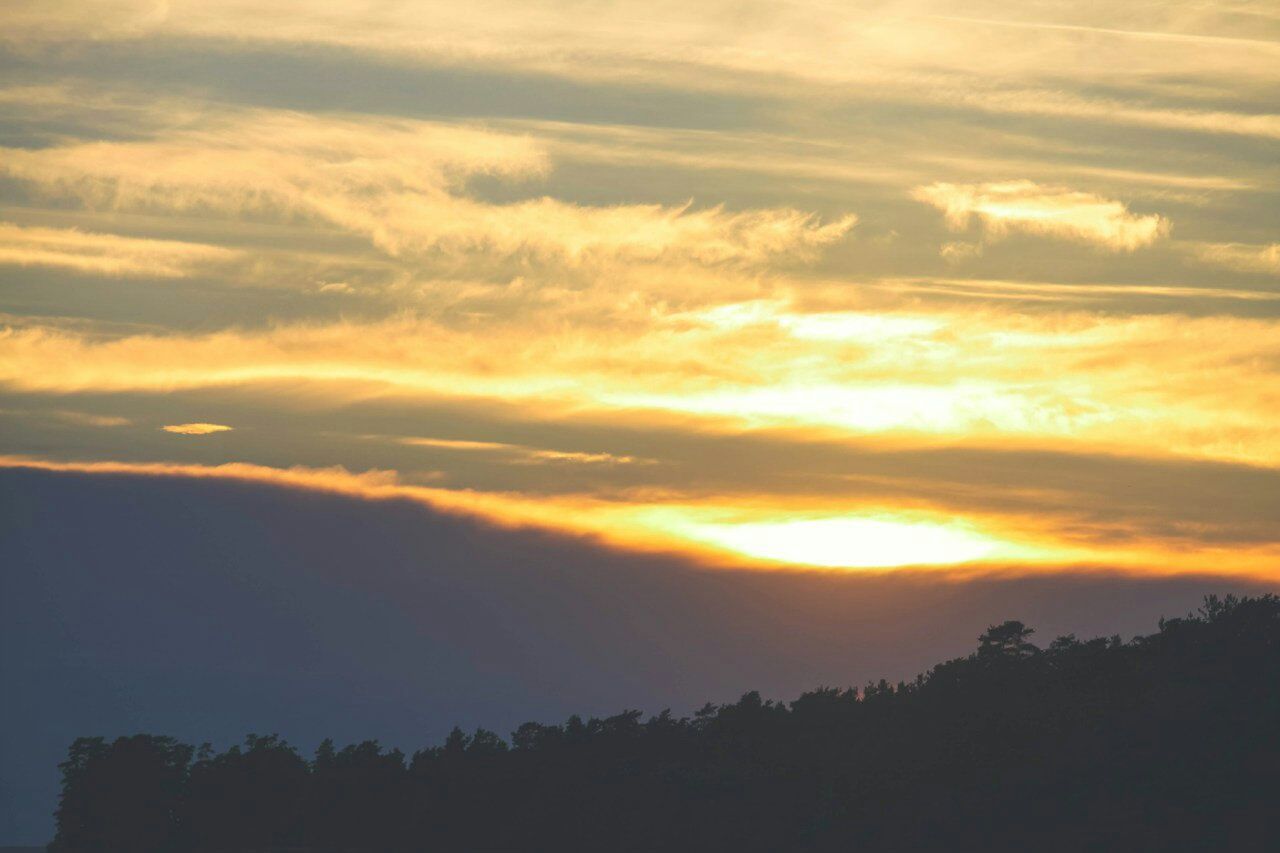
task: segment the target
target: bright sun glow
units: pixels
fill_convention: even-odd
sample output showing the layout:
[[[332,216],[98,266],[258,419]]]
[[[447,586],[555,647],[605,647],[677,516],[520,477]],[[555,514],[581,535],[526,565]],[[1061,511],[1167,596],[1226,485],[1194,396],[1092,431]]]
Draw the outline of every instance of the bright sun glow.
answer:
[[[669,522],[671,529],[684,537],[749,557],[785,563],[831,568],[871,568],[910,565],[936,565],[964,563],[994,556],[1002,544],[960,525],[861,517],[833,517],[775,521],[713,522],[674,519]]]

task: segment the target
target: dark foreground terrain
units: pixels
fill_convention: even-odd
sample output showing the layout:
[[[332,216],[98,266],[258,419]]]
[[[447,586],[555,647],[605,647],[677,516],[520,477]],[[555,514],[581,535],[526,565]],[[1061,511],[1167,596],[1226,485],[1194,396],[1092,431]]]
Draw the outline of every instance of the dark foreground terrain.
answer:
[[[1160,622],[1159,632],[1129,641],[1062,637],[1040,649],[1022,623],[1008,622],[987,630],[973,655],[939,664],[910,683],[868,685],[863,690],[823,688],[779,704],[749,692],[735,704],[709,705],[687,718],[628,711],[606,719],[521,725],[507,743],[490,731],[454,732],[444,744],[406,755],[369,742],[338,748],[326,741],[309,762],[276,736],[252,736],[222,754],[155,736],[78,739],[65,761],[54,851],[234,851],[735,850],[1280,850],[1280,597],[1257,598],[1209,598],[1198,614]]]

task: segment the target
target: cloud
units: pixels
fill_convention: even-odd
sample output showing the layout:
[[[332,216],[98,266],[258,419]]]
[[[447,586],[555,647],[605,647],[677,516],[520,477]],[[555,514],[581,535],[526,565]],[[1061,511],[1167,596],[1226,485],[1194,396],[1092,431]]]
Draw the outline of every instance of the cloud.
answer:
[[[111,415],[103,415],[72,409],[56,409],[46,410],[22,408],[0,408],[0,416],[16,416],[24,418],[32,418],[44,421],[51,419],[74,426],[97,428],[114,428],[132,425],[133,421],[129,418]]]
[[[413,437],[397,438],[398,443],[408,446],[423,447],[466,452],[492,453],[511,457],[519,464],[559,463],[623,465],[650,463],[655,460],[637,458],[630,455],[618,455],[602,452],[562,451],[501,442]]]
[[[330,294],[349,295],[358,292],[356,288],[345,282],[328,282],[318,286],[317,293]]]
[[[968,91],[958,88],[949,92],[955,102],[990,114],[1019,114],[1098,123],[1127,125],[1155,129],[1223,135],[1238,135],[1280,140],[1280,114],[1260,112],[1234,112],[1196,107],[1186,108],[1163,108],[1143,106],[1117,99],[1104,99],[1066,93],[1059,90],[1044,90],[1013,87],[1007,89]]]
[[[1113,251],[1130,251],[1150,245],[1168,235],[1170,226],[1168,220],[1158,215],[1138,215],[1130,213],[1124,203],[1089,193],[1059,187],[1045,186],[1026,180],[1009,182],[961,185],[947,183],[936,183],[915,188],[912,197],[942,210],[951,230],[964,231],[976,217],[982,225],[985,239],[996,241],[1012,231],[1092,244]]]
[[[1014,616],[1036,627],[1040,638],[1150,633],[1158,615],[1175,616],[1193,610],[1206,590],[1258,594],[1276,587],[1223,578],[1135,579],[1071,571],[963,584],[941,582],[937,573],[722,573],[693,570],[683,561],[642,558],[556,537],[495,531],[403,506],[390,507],[313,494],[302,500],[263,485],[8,471],[0,482],[4,506],[29,506],[28,523],[7,528],[0,547],[9,610],[24,608],[0,625],[0,648],[21,658],[5,670],[6,693],[25,698],[4,703],[1,775],[13,840],[51,838],[58,780],[54,768],[73,738],[85,732],[136,731],[142,706],[147,728],[231,745],[264,716],[304,747],[339,732],[376,733],[386,744],[408,749],[440,742],[457,719],[505,733],[525,719],[558,721],[572,712],[637,708],[688,713],[706,701],[733,701],[747,688],[785,699],[821,684],[861,684],[880,677],[909,679],[925,665],[969,652],[982,628]],[[22,558],[58,541],[40,562]],[[70,525],[86,535],[66,537]]]
[[[982,255],[984,251],[983,244],[960,241],[946,242],[940,249],[940,254],[948,263],[958,264]]]
[[[829,429],[851,434],[903,432],[960,438],[994,437],[1105,443],[1112,447],[1274,463],[1280,456],[1274,409],[1280,402],[1280,341],[1275,320],[1223,316],[1026,314],[982,307],[903,311],[800,311],[781,300],[672,312],[640,300],[632,312],[592,308],[581,314],[495,317],[449,325],[430,315],[405,313],[384,320],[278,324],[267,329],[115,336],[32,324],[0,330],[0,382],[12,390],[38,393],[168,391],[186,388],[260,388],[283,382],[330,405],[359,402],[374,394],[394,393],[407,399],[488,401],[549,418],[581,412],[641,412],[689,418],[691,428],[722,430],[784,426]]]
[[[1203,263],[1241,272],[1280,275],[1280,243],[1266,245],[1231,243],[1193,243],[1186,246],[1193,258]]]
[[[224,264],[240,256],[238,252],[215,246],[167,240],[132,238],[113,234],[91,233],[73,229],[26,227],[0,221],[0,264],[59,267],[96,275],[115,276],[181,277],[216,264]]]
[[[72,410],[58,410],[53,413],[55,417],[68,423],[85,426],[104,428],[112,428],[126,426],[133,424],[131,419],[119,416],[100,415]]]
[[[50,274],[26,275],[0,320],[0,392],[39,407],[105,405],[159,426],[206,410],[239,425],[312,415],[314,427],[237,432],[245,457],[388,468],[429,455],[459,488],[477,488],[498,517],[545,519],[582,512],[581,530],[753,548],[784,537],[789,554],[809,533],[911,535],[917,510],[934,533],[943,515],[974,522],[980,542],[1060,544],[1135,541],[1267,539],[1254,509],[1216,493],[1202,530],[1188,514],[1168,518],[1153,487],[1119,507],[1127,479],[1090,492],[1122,520],[1091,516],[1050,460],[1025,456],[1033,476],[1006,490],[973,464],[952,481],[854,465],[797,465],[799,441],[741,453],[733,478],[704,478],[697,459],[678,469],[650,432],[660,427],[710,441],[781,432],[882,453],[900,444],[1091,455],[1134,477],[1134,458],[1280,463],[1277,294],[1260,285],[1216,287],[1223,275],[1183,260],[1263,274],[1274,272],[1263,139],[1280,138],[1280,119],[1264,95],[1280,81],[1273,31],[1206,6],[1159,2],[1139,15],[1116,4],[1035,2],[1015,8],[974,0],[953,20],[941,0],[842,5],[604,4],[587,17],[552,1],[431,9],[413,3],[281,5],[48,1],[15,8],[1,36],[22,79],[66,81],[0,89],[1,117],[15,129],[0,152],[0,180],[11,192],[0,259],[109,276],[202,277],[175,290],[119,282],[87,289]],[[219,441],[176,440],[154,429],[120,434],[61,427],[54,448],[24,435],[28,451],[105,457],[127,437],[129,458],[197,458]],[[1052,251],[1028,239],[987,251],[1009,234],[1060,240],[1122,254],[1160,243],[1171,227],[1225,242],[1181,244],[1116,260],[1098,252]],[[939,248],[948,263],[982,265],[992,279],[926,278]],[[903,199],[911,191],[968,235],[913,239],[934,211]],[[1016,501],[1044,510],[1048,534],[1007,508]],[[475,422],[500,411],[507,422],[471,432]],[[1225,504],[1244,522],[1232,528],[1217,513]],[[449,413],[417,423],[408,410]],[[472,119],[401,120],[394,113]]]
[[[1280,115],[1259,109],[1220,110],[1215,95],[1241,88],[1266,94],[1280,81],[1275,19],[1259,6],[1162,2],[1146,5],[1143,18],[1096,3],[1033,4],[1011,12],[1006,3],[968,2],[959,17],[954,3],[932,0],[834,6],[814,0],[742,11],[736,3],[618,2],[596,6],[589,17],[555,2],[474,2],[464,8],[393,1],[373,7],[357,0],[329,3],[321,15],[303,0],[279,2],[266,14],[259,4],[229,0],[213,5],[177,0],[159,5],[147,0],[48,0],[7,11],[3,37],[30,50],[72,42],[121,43],[172,40],[224,50],[233,41],[285,52],[298,45],[327,46],[385,61],[602,82],[635,81],[677,89],[795,95],[798,88],[822,99],[835,92],[864,99],[966,106],[991,113],[1038,115],[1195,132],[1280,138]],[[1180,89],[1160,83],[1177,78],[1196,82]],[[1095,96],[1105,86],[1125,95],[1109,98]]]
[[[233,429],[229,426],[211,423],[196,422],[162,426],[161,429],[166,432],[183,435],[205,435],[229,431]]]
[[[554,463],[597,464],[607,464],[611,465],[622,464],[626,465],[653,461],[626,455],[615,455],[607,453],[594,453],[574,451],[534,450],[528,454],[528,460],[535,463],[549,462]]]
[[[723,568],[887,568],[907,566],[944,570],[954,579],[994,572],[1016,576],[1040,573],[1055,566],[1076,571],[1093,564],[1144,576],[1205,573],[1207,566],[1222,574],[1274,580],[1280,551],[1274,541],[1235,545],[1226,553],[1218,544],[1184,537],[1166,541],[1128,536],[1109,542],[1083,542],[1062,519],[1042,518],[1033,526],[988,514],[945,512],[922,508],[890,510],[869,506],[853,511],[833,507],[826,510],[764,504],[741,505],[709,499],[696,502],[604,499],[579,495],[549,496],[455,490],[400,484],[393,472],[377,471],[355,474],[340,467],[318,469],[296,466],[286,469],[243,463],[213,466],[175,463],[60,461],[10,455],[0,457],[0,468],[115,475],[234,480],[323,492],[374,501],[404,500],[441,512],[475,518],[508,529],[533,528],[592,538],[633,552],[653,554],[679,553],[704,565]],[[874,537],[865,547],[851,533]],[[893,549],[905,549],[906,556],[892,557]]]
[[[437,123],[323,118],[267,110],[218,114],[154,139],[107,142],[78,142],[38,149],[3,149],[0,174],[27,183],[37,193],[57,199],[72,198],[93,209],[301,220],[337,227],[362,236],[391,257],[435,256],[484,257],[525,255],[546,260],[575,263],[595,258],[757,264],[788,254],[805,258],[843,238],[857,222],[849,213],[824,223],[814,214],[788,208],[738,210],[650,204],[580,205],[544,196],[501,204],[480,201],[466,194],[466,180],[479,176],[524,180],[544,176],[550,167],[543,145],[529,137]]]

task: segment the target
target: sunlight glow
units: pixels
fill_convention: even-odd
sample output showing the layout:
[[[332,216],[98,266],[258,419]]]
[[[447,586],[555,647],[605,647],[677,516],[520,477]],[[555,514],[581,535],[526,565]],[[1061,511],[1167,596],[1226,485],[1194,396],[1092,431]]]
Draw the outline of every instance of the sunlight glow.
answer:
[[[995,556],[1003,544],[979,533],[964,524],[881,517],[830,517],[751,521],[707,521],[665,513],[661,524],[677,535],[746,556],[785,564],[832,568],[877,568],[914,565],[945,565],[963,563]]]
[[[914,511],[850,510],[840,515],[796,515],[783,505],[742,508],[725,503],[667,504],[605,500],[578,495],[537,497],[403,484],[394,471],[376,470],[354,473],[341,467],[280,469],[238,462],[212,466],[184,464],[101,461],[67,462],[0,454],[0,470],[14,468],[106,474],[243,480],[372,500],[409,500],[442,512],[469,516],[506,528],[536,528],[595,538],[610,545],[645,552],[680,553],[709,568],[854,570],[903,567],[936,568],[955,580],[993,571],[1016,577],[1063,566],[1147,576],[1204,573],[1206,564],[1223,573],[1276,581],[1280,549],[1268,541],[1249,545],[1187,547],[1187,541],[1173,544],[1136,532],[1106,544],[1065,540],[1055,535],[1052,524],[1010,528],[997,516],[927,515]]]

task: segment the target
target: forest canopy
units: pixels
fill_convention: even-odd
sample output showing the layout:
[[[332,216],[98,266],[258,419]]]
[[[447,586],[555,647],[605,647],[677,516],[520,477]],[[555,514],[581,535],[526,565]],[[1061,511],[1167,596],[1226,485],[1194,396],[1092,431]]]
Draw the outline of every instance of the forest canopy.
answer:
[[[505,740],[492,731],[454,729],[445,742],[407,754],[371,741],[339,747],[327,739],[309,759],[277,735],[253,735],[223,752],[158,735],[77,738],[61,768],[63,781],[52,852],[184,853],[188,851],[767,850],[1004,850],[1265,849],[1280,833],[1280,597],[1209,597],[1194,615],[1160,620],[1158,632],[1132,639],[1061,637],[1038,647],[1032,629],[1014,620],[988,628],[971,655],[940,663],[909,682],[867,684],[862,689],[821,687],[784,704],[750,691],[733,704],[708,704],[689,716],[626,710],[612,717],[522,724]]]

